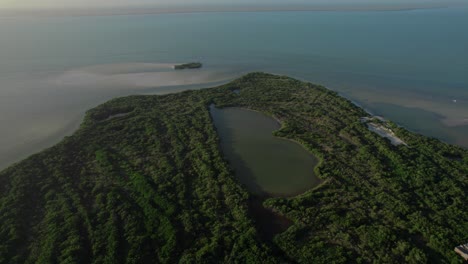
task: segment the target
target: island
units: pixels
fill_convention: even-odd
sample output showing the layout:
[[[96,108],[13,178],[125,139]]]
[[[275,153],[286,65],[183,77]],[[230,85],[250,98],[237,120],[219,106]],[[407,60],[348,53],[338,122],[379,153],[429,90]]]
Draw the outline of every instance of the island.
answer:
[[[411,132],[390,121],[377,119],[348,100],[322,86],[266,73],[251,73],[229,83],[213,88],[186,91],[167,95],[138,95],[113,99],[88,111],[80,128],[73,134],[56,145],[15,164],[0,172],[0,263],[285,263],[424,263],[428,262],[459,263],[464,260],[454,251],[454,247],[468,242],[468,150]],[[275,118],[282,126],[272,134],[301,145],[319,160],[310,176],[321,178],[320,184],[300,194],[291,196],[271,196],[254,194],[240,182],[238,174],[224,156],[210,110],[213,106],[219,109],[233,107],[254,110]],[[282,224],[274,233],[266,234],[265,224]],[[392,138],[397,138],[405,144],[396,144]],[[381,127],[385,133],[372,131]]]
[[[174,67],[175,70],[194,69],[197,69],[202,68],[202,63],[198,62],[193,62],[189,63],[176,65]]]

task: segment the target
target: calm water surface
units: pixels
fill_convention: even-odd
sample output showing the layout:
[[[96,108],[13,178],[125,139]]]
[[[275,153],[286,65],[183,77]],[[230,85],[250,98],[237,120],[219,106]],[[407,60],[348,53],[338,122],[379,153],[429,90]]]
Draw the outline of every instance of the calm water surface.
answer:
[[[306,12],[216,13],[75,17],[0,17],[0,168],[53,144],[76,129],[86,110],[114,97],[132,94],[163,93],[181,90],[180,85],[187,85],[191,88],[222,82],[251,71],[263,71],[282,74],[325,85],[353,100],[372,112],[385,116],[415,131],[468,147],[468,29],[468,8],[454,8],[389,12]],[[201,60],[205,67],[199,71],[174,73],[170,68],[173,63]]]
[[[261,113],[239,108],[228,108],[218,109],[211,106],[211,113],[221,141],[221,146],[224,153],[236,172],[236,175],[249,190],[257,194],[280,195],[293,195],[301,193],[319,184],[321,180],[315,176],[313,171],[318,161],[313,155],[297,143],[272,136],[272,132],[281,128],[276,120]]]

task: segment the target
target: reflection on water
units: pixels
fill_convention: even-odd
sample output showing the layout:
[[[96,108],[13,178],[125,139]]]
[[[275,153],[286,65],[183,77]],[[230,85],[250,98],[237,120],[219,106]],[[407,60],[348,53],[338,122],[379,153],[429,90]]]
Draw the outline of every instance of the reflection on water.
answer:
[[[249,190],[256,194],[279,195],[289,196],[301,193],[319,184],[321,180],[315,176],[313,171],[318,161],[313,155],[297,143],[272,136],[272,132],[280,128],[276,120],[261,113],[239,108],[230,108],[218,109],[212,106],[211,113],[213,120],[221,140],[221,146],[224,153],[235,170],[236,175],[242,183],[246,185]]]

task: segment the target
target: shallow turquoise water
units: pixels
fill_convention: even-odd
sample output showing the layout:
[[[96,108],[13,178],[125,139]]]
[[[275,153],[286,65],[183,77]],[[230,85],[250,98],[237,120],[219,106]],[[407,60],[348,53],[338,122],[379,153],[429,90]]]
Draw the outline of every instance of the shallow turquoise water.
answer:
[[[468,118],[468,33],[468,8],[440,9],[387,12],[292,12],[167,14],[161,15],[27,18],[23,17],[0,17],[0,119],[0,167],[56,142],[75,128],[85,110],[113,97],[139,93],[148,93],[151,87],[143,87],[124,80],[125,76],[110,80],[105,78],[95,79],[91,68],[85,77],[70,80],[70,73],[81,67],[106,64],[184,62],[198,60],[205,64],[204,71],[212,75],[205,80],[215,81],[212,76],[219,75],[227,79],[252,71],[264,71],[287,75],[325,85],[352,99],[372,112],[389,117],[415,131],[468,147],[467,126],[447,127],[443,120]],[[167,92],[171,90],[157,88],[153,92]],[[140,66],[126,69],[131,73]]]

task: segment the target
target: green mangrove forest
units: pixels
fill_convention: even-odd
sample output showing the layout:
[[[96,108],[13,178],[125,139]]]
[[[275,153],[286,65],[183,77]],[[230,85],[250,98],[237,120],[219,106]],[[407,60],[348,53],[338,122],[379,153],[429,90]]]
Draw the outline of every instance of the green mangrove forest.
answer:
[[[88,111],[80,129],[56,145],[9,167],[0,173],[0,263],[351,263],[462,263],[462,259],[454,251],[454,247],[468,242],[468,150],[413,133],[388,121],[382,121],[406,144],[394,145],[387,139],[370,130],[361,120],[369,114],[338,94],[323,87],[285,77],[261,73],[252,73],[222,86],[167,95],[132,96],[114,99]],[[274,136],[298,142],[319,160],[310,176],[321,178],[321,184],[294,197],[261,197],[251,192],[241,183],[220,148],[220,139],[210,113],[210,104],[218,108],[239,107],[258,111],[275,118],[283,124]],[[257,213],[263,210],[275,218],[283,218],[283,228],[267,236],[263,227],[269,221]]]
[[[198,62],[190,62],[192,63],[179,64],[174,66],[175,71],[176,70],[193,69],[197,69],[202,68],[202,63]]]

